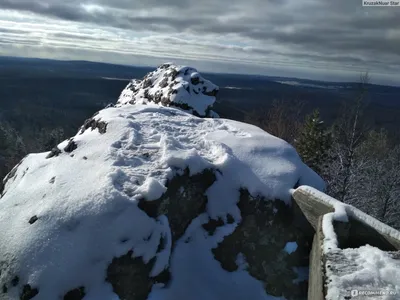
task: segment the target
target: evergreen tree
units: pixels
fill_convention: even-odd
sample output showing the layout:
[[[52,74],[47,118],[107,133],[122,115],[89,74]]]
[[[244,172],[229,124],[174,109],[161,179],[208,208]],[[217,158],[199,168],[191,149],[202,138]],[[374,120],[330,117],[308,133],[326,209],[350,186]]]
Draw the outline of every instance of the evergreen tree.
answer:
[[[2,181],[4,177],[21,158],[26,154],[25,147],[22,139],[18,133],[9,123],[0,121],[0,181]]]
[[[328,151],[331,145],[331,138],[330,134],[326,128],[323,121],[320,120],[320,115],[318,110],[315,110],[313,113],[307,116],[304,125],[300,134],[299,138],[295,140],[295,145],[299,154],[304,162],[315,171],[319,174],[323,175],[325,166],[327,165],[328,155]]]

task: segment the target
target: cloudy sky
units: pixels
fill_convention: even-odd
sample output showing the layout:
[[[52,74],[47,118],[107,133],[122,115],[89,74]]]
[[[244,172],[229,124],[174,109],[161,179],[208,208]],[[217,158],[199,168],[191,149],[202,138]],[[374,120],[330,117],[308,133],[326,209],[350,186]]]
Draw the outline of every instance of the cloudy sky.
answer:
[[[165,61],[173,61],[191,65],[203,71],[253,73],[314,78],[325,80],[355,80],[361,72],[369,71],[373,81],[400,85],[400,7],[362,7],[362,0],[141,0],[0,0],[0,55],[9,55],[48,58],[89,60],[116,63],[154,66]]]

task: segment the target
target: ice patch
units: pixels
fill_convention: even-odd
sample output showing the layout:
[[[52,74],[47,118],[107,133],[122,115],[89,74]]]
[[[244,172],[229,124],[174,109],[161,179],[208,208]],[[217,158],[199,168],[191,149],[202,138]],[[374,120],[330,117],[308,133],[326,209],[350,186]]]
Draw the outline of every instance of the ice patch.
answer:
[[[286,243],[286,244],[284,248],[284,252],[285,251],[289,254],[290,254],[296,251],[298,247],[297,243],[295,242],[290,242]]]

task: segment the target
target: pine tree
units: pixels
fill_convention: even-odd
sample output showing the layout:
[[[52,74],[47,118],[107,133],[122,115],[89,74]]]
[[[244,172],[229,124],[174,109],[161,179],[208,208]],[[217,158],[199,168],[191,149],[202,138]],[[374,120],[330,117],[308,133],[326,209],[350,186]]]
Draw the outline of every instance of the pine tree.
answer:
[[[304,125],[300,134],[299,138],[295,140],[295,145],[299,154],[304,162],[316,172],[321,175],[324,173],[324,169],[327,163],[328,155],[328,151],[331,145],[331,138],[330,134],[326,128],[323,121],[320,120],[320,115],[318,110],[315,110],[313,113],[307,116]]]

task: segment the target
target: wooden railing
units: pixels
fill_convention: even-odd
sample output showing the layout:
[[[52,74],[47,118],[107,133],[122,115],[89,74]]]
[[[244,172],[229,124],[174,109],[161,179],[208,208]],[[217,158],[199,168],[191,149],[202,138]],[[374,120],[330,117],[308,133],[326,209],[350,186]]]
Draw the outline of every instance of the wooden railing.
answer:
[[[307,187],[301,187],[292,192],[292,198],[315,231],[312,248],[310,255],[310,259],[308,297],[309,300],[325,300],[325,292],[324,288],[325,276],[324,254],[322,248],[324,238],[324,234],[322,228],[322,221],[324,215],[335,211],[334,205],[328,201],[324,201],[328,196],[320,192]],[[334,227],[340,248],[356,248],[368,244],[385,251],[393,251],[400,250],[400,233],[394,229],[383,224],[362,212],[352,207],[348,214],[348,222],[334,222]],[[366,219],[373,221],[365,222]]]

